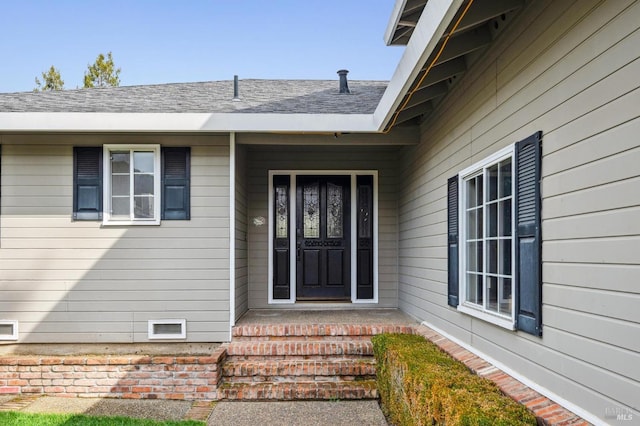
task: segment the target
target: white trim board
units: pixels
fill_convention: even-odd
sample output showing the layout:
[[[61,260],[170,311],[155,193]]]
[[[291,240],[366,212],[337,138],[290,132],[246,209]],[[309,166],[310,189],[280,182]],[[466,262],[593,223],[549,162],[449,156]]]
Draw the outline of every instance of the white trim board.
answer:
[[[269,170],[268,177],[268,204],[269,208],[268,219],[268,305],[296,304],[296,297],[296,238],[290,238],[290,299],[273,299],[273,292],[273,220],[273,206],[274,202],[273,189],[273,175],[290,175],[289,204],[289,211],[294,213],[290,214],[289,223],[290,229],[295,229],[296,223],[295,207],[296,199],[296,177],[303,175],[318,175],[323,176],[338,175],[351,177],[351,237],[350,254],[351,266],[350,270],[351,276],[351,304],[378,304],[379,297],[378,274],[378,170]],[[357,175],[373,175],[373,197],[374,201],[373,236],[373,257],[374,295],[373,299],[357,299],[357,276],[356,263],[357,247],[353,242],[357,241],[356,229],[357,230],[356,181]]]

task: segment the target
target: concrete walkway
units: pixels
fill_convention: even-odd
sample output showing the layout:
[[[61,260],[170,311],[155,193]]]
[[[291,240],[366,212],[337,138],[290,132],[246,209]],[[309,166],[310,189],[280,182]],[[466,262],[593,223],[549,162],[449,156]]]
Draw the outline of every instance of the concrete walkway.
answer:
[[[385,426],[387,423],[377,401],[304,401],[282,402],[198,402],[159,400],[133,400],[90,398],[70,398],[39,396],[5,396],[0,399],[0,411],[18,411],[28,413],[61,413],[103,416],[120,416],[159,420],[184,420],[188,419],[207,421],[207,425],[232,425],[236,426],[275,425],[347,425],[364,424],[374,426]]]

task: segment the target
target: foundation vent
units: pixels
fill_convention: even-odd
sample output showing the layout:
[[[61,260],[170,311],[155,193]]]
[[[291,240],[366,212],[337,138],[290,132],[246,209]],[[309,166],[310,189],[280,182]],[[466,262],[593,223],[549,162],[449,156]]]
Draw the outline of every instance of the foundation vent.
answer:
[[[18,340],[18,320],[0,320],[0,340]]]
[[[161,319],[157,320],[148,320],[148,339],[186,339],[186,319]]]

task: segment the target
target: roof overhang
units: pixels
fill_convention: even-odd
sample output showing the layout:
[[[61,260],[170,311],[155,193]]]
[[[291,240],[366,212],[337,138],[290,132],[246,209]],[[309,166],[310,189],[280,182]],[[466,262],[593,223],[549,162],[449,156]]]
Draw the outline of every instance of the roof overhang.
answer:
[[[525,4],[527,0],[397,0],[385,36],[387,44],[406,44],[406,48],[398,66],[374,114],[374,119],[378,126],[378,131],[384,131],[394,126],[404,124],[418,124],[434,111],[453,85],[457,84],[466,71],[483,53]]]
[[[24,112],[26,113],[0,113],[0,132],[122,132],[300,132],[373,132],[375,127],[372,114],[274,114],[250,113],[68,113]]]

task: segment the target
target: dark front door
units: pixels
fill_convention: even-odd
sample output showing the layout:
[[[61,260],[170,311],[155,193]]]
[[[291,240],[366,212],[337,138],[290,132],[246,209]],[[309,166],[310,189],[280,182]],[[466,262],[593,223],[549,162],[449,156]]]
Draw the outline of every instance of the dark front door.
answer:
[[[296,210],[296,218],[297,300],[350,300],[350,176],[298,176],[297,181]]]

